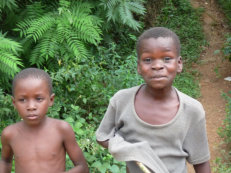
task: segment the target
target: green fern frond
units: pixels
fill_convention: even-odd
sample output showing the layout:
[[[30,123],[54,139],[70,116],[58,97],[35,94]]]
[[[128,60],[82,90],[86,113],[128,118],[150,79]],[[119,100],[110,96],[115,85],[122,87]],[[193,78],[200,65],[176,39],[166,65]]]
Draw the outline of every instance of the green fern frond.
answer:
[[[41,52],[40,53],[41,48],[40,43],[39,41],[37,44],[33,49],[30,56],[30,62],[33,66],[35,64],[39,67],[44,63],[45,59],[44,57],[40,56]]]
[[[55,23],[55,18],[53,14],[51,13],[49,13],[37,19],[32,21],[29,28],[27,30],[27,37],[31,37],[33,38],[35,42],[39,40],[39,38],[41,38],[45,32],[51,28]]]
[[[92,8],[94,7],[91,3],[87,2],[79,1],[73,1],[71,6],[71,10],[73,14],[75,14],[75,10],[76,10],[80,9],[82,12],[83,13],[90,14],[92,12]]]
[[[19,31],[20,33],[20,37],[27,36],[28,32],[28,28],[29,29],[31,24],[33,21],[33,19],[25,19],[25,20],[17,24],[17,28],[13,30],[15,31]]]
[[[140,26],[139,22],[134,19],[132,13],[133,8],[131,11],[129,4],[128,5],[126,1],[123,5],[122,2],[119,7],[119,15],[121,20],[123,24],[127,24],[130,27],[136,30],[139,30],[137,29],[141,27]]]
[[[98,26],[94,25],[93,24],[91,16],[82,16],[79,18],[75,18],[73,22],[73,26],[74,26],[77,33],[76,33],[79,39],[83,39],[83,40],[93,44],[97,45],[101,39],[101,35],[100,37],[101,32],[100,28]]]
[[[18,6],[15,1],[16,0],[1,0],[0,3],[0,9],[9,8],[7,9],[12,10],[18,7]]]
[[[59,6],[62,8],[63,7],[67,9],[70,8],[70,3],[71,5],[70,1],[62,0],[59,1]]]
[[[86,49],[85,44],[76,37],[70,37],[67,41],[69,47],[73,52],[75,56],[77,59],[78,61],[81,58],[86,58],[88,54],[88,50]]]
[[[88,2],[60,0],[57,9],[44,13],[43,15],[33,19],[29,18],[18,24],[18,31],[28,39],[34,39],[35,45],[31,46],[31,55],[29,55],[30,63],[39,66],[49,62],[56,61],[62,59],[65,61],[70,58],[79,59],[85,57],[87,57],[90,51],[86,47],[86,45],[91,44],[97,45],[101,40],[102,30],[101,32],[100,26],[102,22],[97,16],[91,15],[91,9],[94,7]],[[69,1],[71,3],[69,6]],[[39,9],[43,7],[38,7]]]
[[[21,45],[18,43],[10,39],[4,38],[2,34],[0,34],[0,50],[7,52],[11,52],[15,55],[18,55],[18,52],[22,51]]]
[[[142,4],[134,2],[129,1],[127,2],[129,10],[135,13],[140,15],[144,15],[146,13],[146,9],[145,8]]]
[[[101,38],[101,31],[99,27],[101,23],[101,20],[98,18],[94,16],[89,14],[91,11],[92,6],[90,4],[84,3],[75,3],[75,7],[74,5],[71,11],[72,13],[72,19],[73,23],[72,25],[76,31],[77,35],[78,35],[79,39],[83,39],[85,41],[96,45],[100,42]]]
[[[55,30],[50,30],[52,31],[47,33],[46,33],[43,38],[42,40],[41,38],[40,45],[40,49],[41,55],[39,56],[44,57],[45,57],[46,60],[50,59],[48,58],[51,57],[55,57],[57,50],[58,52],[59,46],[55,37],[57,35],[53,33],[55,32],[51,32],[53,31]]]
[[[4,51],[0,50],[0,70],[5,73],[11,76],[12,76],[21,69],[17,66],[22,66],[22,64],[19,58],[18,58],[12,54],[7,52],[2,52]]]
[[[17,56],[18,56],[20,51],[22,51],[22,48],[20,44],[10,39],[3,37],[6,36],[1,33],[0,34],[0,71],[7,74],[8,75],[12,76],[21,69],[18,67],[23,66],[23,65],[21,61]]]
[[[110,9],[114,8],[118,3],[119,5],[120,0],[101,0],[101,1],[100,5],[105,7],[103,8],[105,9]]]
[[[132,0],[134,1],[129,0],[125,0],[121,1],[117,0],[101,0],[101,2],[100,4],[106,8],[107,12],[106,16],[107,16],[108,21],[112,20],[114,22],[123,23],[121,24],[127,25],[132,28],[136,30],[138,30],[140,27],[140,23],[134,19],[133,14],[144,15],[145,13],[145,9],[143,5],[143,1],[141,0]]]
[[[46,12],[44,4],[43,6],[41,2],[34,2],[33,4],[29,5],[27,5],[26,11],[26,15],[29,17],[27,18],[34,19],[42,17]]]

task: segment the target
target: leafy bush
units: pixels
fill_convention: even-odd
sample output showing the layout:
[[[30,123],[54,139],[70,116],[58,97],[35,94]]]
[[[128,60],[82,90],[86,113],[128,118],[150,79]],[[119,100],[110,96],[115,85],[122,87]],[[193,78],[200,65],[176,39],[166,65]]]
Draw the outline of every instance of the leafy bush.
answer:
[[[187,0],[172,0],[170,1],[166,1],[166,3],[161,10],[161,11],[155,23],[156,26],[163,26],[172,29],[178,35],[181,42],[181,56],[183,57],[184,61],[186,64],[190,64],[192,62],[196,62],[202,50],[201,48],[204,43],[204,39],[203,32],[200,22],[200,10],[197,10],[193,9],[189,1]]]
[[[227,144],[227,146],[226,150],[221,150],[222,156],[222,158],[218,157],[215,161],[215,166],[213,167],[213,171],[217,173],[227,173],[231,172],[231,161],[230,163],[231,155],[231,144],[230,146],[231,140],[231,96],[231,92],[230,90],[227,94],[225,93],[222,94],[222,96],[226,99],[227,103],[226,108],[226,118],[224,119],[223,126],[219,128],[218,129],[218,133],[224,140],[225,144]],[[228,149],[228,153],[227,151]]]
[[[200,95],[200,91],[198,81],[196,81],[194,76],[192,76],[194,75],[188,72],[184,72],[182,73],[177,75],[176,77],[173,85],[182,92],[194,98],[198,98]]]
[[[12,103],[11,96],[8,94],[4,93],[2,89],[0,89],[0,108],[1,106],[0,113],[0,132],[1,132],[3,128],[7,126],[16,122],[17,121],[21,119],[19,118],[17,113],[14,108]]]
[[[218,134],[223,138],[224,138],[224,141],[228,144],[230,144],[231,142],[231,97],[227,94],[223,93],[222,96],[226,99],[227,103],[226,108],[226,117],[223,123],[223,126],[219,128]],[[231,91],[228,93],[231,94]]]
[[[231,171],[231,163],[229,163],[230,157],[227,161],[227,159],[217,158],[216,159],[214,162],[215,165],[212,167],[212,171],[215,173],[230,173]],[[227,153],[224,153],[222,154],[227,156]]]
[[[231,0],[217,0],[224,11],[225,16],[226,16],[229,21],[228,23],[230,24],[231,20]]]
[[[228,37],[223,48],[222,49],[223,54],[224,52],[225,57],[229,59],[230,63],[231,61],[231,37]]]

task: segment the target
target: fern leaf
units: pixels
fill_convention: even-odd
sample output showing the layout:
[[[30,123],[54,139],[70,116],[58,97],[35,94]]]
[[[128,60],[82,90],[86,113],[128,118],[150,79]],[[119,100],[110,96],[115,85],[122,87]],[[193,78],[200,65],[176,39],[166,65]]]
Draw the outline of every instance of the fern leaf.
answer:
[[[38,42],[36,46],[34,48],[31,53],[30,59],[30,63],[33,65],[36,64],[39,68],[40,64],[41,66],[45,60],[45,58],[39,55],[41,54],[40,49],[41,49],[40,46],[40,42]]]
[[[16,4],[15,0],[1,0],[0,3],[0,9],[8,8],[9,10],[13,10],[19,6]]]
[[[27,30],[27,37],[31,37],[33,38],[35,42],[39,40],[39,38],[41,38],[45,32],[51,28],[55,23],[55,18],[52,13],[49,13],[44,16],[42,16],[42,17],[32,21],[32,23],[31,23],[29,28]]]
[[[80,58],[87,57],[88,53],[88,51],[85,46],[85,44],[81,41],[77,39],[79,38],[71,37],[67,40],[68,45],[73,52],[78,61]]]
[[[106,14],[108,21],[112,20],[114,22],[123,23],[121,24],[127,25],[132,28],[136,30],[138,30],[140,27],[140,23],[134,19],[133,14],[144,15],[146,11],[143,5],[143,0],[132,0],[134,1],[129,0],[125,0],[121,1],[117,0],[101,0],[101,5],[107,10],[107,14]],[[104,5],[102,4],[105,3]]]
[[[22,66],[22,62],[21,64],[20,59],[13,55],[13,54],[1,51],[0,52],[0,70],[5,73],[11,76],[12,76],[20,70],[21,69],[17,66]]]
[[[15,55],[18,55],[18,52],[22,51],[21,45],[18,43],[10,39],[7,39],[3,37],[4,36],[0,34],[0,50],[3,50],[7,52],[11,52]]]
[[[39,18],[42,17],[46,12],[44,4],[43,6],[41,2],[34,2],[33,4],[29,5],[28,6],[27,4],[26,13],[28,17],[28,18],[33,19]]]

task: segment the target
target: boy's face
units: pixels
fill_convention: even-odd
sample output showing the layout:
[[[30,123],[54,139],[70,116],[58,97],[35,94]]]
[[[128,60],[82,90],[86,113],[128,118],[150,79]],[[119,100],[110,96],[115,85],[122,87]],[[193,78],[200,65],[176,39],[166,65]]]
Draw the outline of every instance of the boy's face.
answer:
[[[175,47],[173,40],[170,38],[166,38],[160,37],[158,38],[154,38],[144,39],[142,42],[140,50],[140,56],[138,62],[138,72],[143,78],[148,86],[154,89],[162,89],[171,87],[175,77],[178,72],[179,74],[182,70],[182,61],[181,57],[177,54],[176,45]]]
[[[47,82],[46,80],[30,77],[23,79],[18,79],[15,86],[14,91],[14,97],[12,97],[12,99],[14,106],[17,110],[22,119],[29,125],[36,125],[40,123],[45,118],[48,108],[48,107],[53,105],[54,98],[54,94],[50,94],[49,89]]]

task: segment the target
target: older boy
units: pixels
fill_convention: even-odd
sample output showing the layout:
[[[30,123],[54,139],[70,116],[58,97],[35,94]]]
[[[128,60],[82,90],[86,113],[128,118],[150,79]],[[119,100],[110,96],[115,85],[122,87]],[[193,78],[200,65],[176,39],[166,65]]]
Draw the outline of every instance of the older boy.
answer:
[[[17,74],[13,81],[12,91],[13,95],[12,99],[14,106],[23,120],[7,127],[3,130],[1,138],[2,142],[2,154],[0,164],[0,173],[11,173],[12,161],[13,155],[15,160],[15,173],[65,173],[65,167],[66,151],[75,166],[75,167],[67,172],[70,173],[88,173],[88,167],[82,152],[77,143],[76,142],[75,135],[70,125],[64,121],[50,118],[46,116],[48,108],[53,105],[55,95],[52,92],[52,83],[49,75],[45,71],[34,68],[23,69],[19,74]]]
[[[180,55],[180,42],[178,36],[169,29],[161,27],[155,27],[144,32],[139,38],[137,43],[138,65],[138,73],[143,77],[145,84],[127,89],[122,90],[116,93],[111,99],[106,113],[96,133],[97,141],[106,148],[117,158],[121,160],[125,157],[124,161],[128,161],[127,166],[131,173],[143,171],[137,171],[133,162],[134,161],[144,160],[149,169],[157,173],[183,173],[187,172],[186,161],[194,165],[195,173],[210,173],[209,158],[210,158],[205,125],[205,114],[202,105],[196,100],[182,93],[172,86],[176,74],[181,72],[183,67],[182,63],[182,59]],[[153,162],[151,165],[149,162],[153,157]],[[147,156],[146,162],[144,156],[145,153]],[[131,151],[129,151],[131,147],[135,148]],[[127,146],[127,150],[122,149]],[[138,154],[140,150],[143,154]]]

